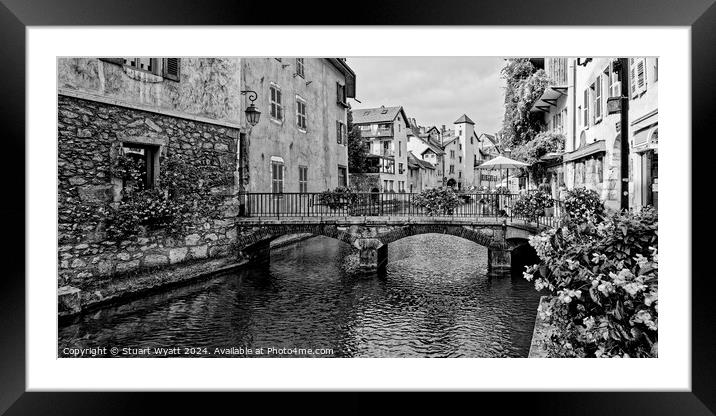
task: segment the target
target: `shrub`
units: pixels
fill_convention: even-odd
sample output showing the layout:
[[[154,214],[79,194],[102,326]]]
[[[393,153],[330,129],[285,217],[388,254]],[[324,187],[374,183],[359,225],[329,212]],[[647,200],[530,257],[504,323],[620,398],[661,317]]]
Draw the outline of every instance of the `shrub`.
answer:
[[[531,220],[536,220],[537,218],[545,215],[545,208],[549,208],[554,206],[554,202],[548,193],[541,191],[530,193],[519,198],[515,203],[513,209],[513,214],[519,216],[527,218]]]
[[[593,190],[589,190],[585,188],[575,188],[567,191],[564,203],[565,210],[571,220],[576,223],[582,223],[588,221],[596,222],[604,215],[604,206],[597,192]]]
[[[524,275],[527,280],[533,281],[537,290],[549,290],[553,296],[547,305],[539,310],[540,316],[553,325],[548,350],[550,355],[562,357],[656,357],[658,353],[658,223],[656,211],[646,207],[641,213],[615,213],[597,224],[590,221],[581,223],[577,226],[554,229],[531,238],[530,243],[536,250],[542,263],[528,268]]]
[[[332,209],[334,209],[353,206],[357,200],[358,196],[352,189],[340,186],[332,190],[323,191],[318,197],[319,204],[325,205]]]
[[[157,189],[148,189],[130,193],[124,196],[117,208],[108,212],[106,226],[110,238],[124,238],[137,235],[143,226],[148,232],[166,227],[170,233],[181,231],[183,225],[181,222],[182,206],[168,197],[165,192]]]
[[[457,193],[451,187],[447,187],[443,188],[438,188],[423,190],[412,199],[412,204],[423,209],[427,215],[431,216],[445,214],[452,214],[454,209],[461,203]]]

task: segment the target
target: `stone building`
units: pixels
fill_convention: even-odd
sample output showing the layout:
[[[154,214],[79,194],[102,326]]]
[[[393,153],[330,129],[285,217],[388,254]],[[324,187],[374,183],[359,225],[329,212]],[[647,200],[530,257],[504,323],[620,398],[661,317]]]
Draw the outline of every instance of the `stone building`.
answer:
[[[413,193],[418,193],[424,190],[438,187],[436,169],[432,163],[417,157],[410,151],[408,151],[408,163],[409,175],[408,184],[409,188],[408,192]]]
[[[58,179],[59,287],[83,290],[143,270],[183,263],[214,262],[218,259],[235,262],[236,229],[233,223],[242,210],[241,192],[317,192],[348,183],[346,139],[346,99],[355,95],[355,75],[341,58],[157,58],[125,57],[121,58],[58,58]],[[255,103],[262,115],[256,127],[248,125],[244,111],[249,103],[248,89],[257,93]]]
[[[355,96],[356,76],[344,60],[337,58],[243,58],[241,75],[242,89],[257,91],[257,104],[262,113],[259,123],[248,130],[242,150],[240,169],[244,187],[247,192],[319,192],[348,184],[347,139],[347,99]]]
[[[368,173],[377,174],[381,192],[407,192],[408,166],[407,136],[411,127],[410,122],[402,106],[387,107],[383,106],[377,108],[353,109],[353,124],[360,127],[362,136],[368,140]]]
[[[597,191],[608,209],[618,210],[620,206],[621,130],[619,113],[608,114],[607,99],[621,96],[621,80],[615,68],[616,58],[545,58],[543,67],[554,83],[547,88],[530,111],[543,113],[547,131],[560,133],[565,136],[564,151],[561,164],[548,160],[553,191],[563,180],[568,189],[583,187]],[[658,79],[658,58],[631,58],[629,71],[631,75],[629,121],[630,158],[629,162],[629,207],[637,209],[644,205],[656,205],[658,177],[657,169],[658,105],[657,95]]]
[[[459,189],[475,185],[475,171],[474,167],[477,160],[479,141],[474,129],[475,123],[465,114],[464,114],[454,122],[455,126],[453,137],[443,137],[442,149],[445,153],[445,170],[444,174],[446,185]]]
[[[136,270],[226,255],[235,236],[233,218],[238,213],[234,177],[237,149],[242,120],[240,61],[233,58],[128,58],[107,59],[89,58],[58,58],[58,193],[59,285],[85,288],[100,280]],[[165,224],[181,220],[189,222],[181,232],[167,232]],[[163,197],[176,190],[183,200]],[[128,198],[134,188],[144,190],[134,199]],[[175,179],[180,182],[174,186],[167,183]],[[196,167],[195,171],[181,170],[191,166]],[[137,174],[131,178],[125,175],[131,171]],[[177,174],[173,179],[165,176],[169,173]]]
[[[441,133],[437,128],[433,127],[426,129],[423,127],[414,128],[408,132],[407,143],[407,150],[413,154],[418,159],[428,163],[433,166],[434,183],[434,187],[444,186],[443,182],[445,165],[444,151],[441,145]]]

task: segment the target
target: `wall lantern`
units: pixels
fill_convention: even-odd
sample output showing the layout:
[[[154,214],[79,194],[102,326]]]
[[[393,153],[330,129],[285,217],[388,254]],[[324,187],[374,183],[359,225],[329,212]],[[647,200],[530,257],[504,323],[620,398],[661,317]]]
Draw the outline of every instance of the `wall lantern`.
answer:
[[[248,94],[248,97],[251,102],[249,106],[245,111],[246,117],[248,122],[251,126],[255,126],[259,121],[261,112],[257,108],[254,104],[254,102],[257,98],[257,92],[250,90],[244,90],[246,91],[241,91],[241,95],[244,95]]]

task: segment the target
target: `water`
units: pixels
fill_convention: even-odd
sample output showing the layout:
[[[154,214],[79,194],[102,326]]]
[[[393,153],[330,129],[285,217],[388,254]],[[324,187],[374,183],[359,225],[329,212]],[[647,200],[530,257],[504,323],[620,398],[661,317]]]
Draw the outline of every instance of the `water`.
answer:
[[[348,245],[326,237],[315,237],[292,246],[272,250],[270,265],[246,268],[203,282],[187,286],[80,317],[72,323],[59,328],[59,356],[68,356],[71,348],[107,347],[99,356],[115,356],[109,353],[111,347],[119,348],[119,356],[158,356],[157,348],[179,348],[168,355],[175,356],[237,357],[241,356],[388,357],[524,357],[528,354],[539,296],[531,284],[517,275],[488,278],[486,248],[454,236],[426,234],[407,238],[390,244],[387,271],[380,276],[366,276],[356,273],[357,255]],[[264,354],[255,354],[262,347]]]

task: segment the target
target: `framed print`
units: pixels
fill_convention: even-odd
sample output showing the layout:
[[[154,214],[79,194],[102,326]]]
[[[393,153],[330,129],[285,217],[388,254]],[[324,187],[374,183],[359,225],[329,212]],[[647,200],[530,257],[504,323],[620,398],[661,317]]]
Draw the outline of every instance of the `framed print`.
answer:
[[[343,27],[308,16],[298,27],[292,19],[308,12],[294,4],[279,11],[252,4],[161,4],[2,1],[3,114],[9,157],[3,165],[9,195],[4,210],[10,228],[1,301],[4,326],[0,411],[8,413],[148,413],[159,392],[162,412],[189,409],[216,400],[209,392],[318,391],[355,392],[341,400],[359,407],[366,391],[465,391],[514,411],[586,414],[711,414],[715,413],[711,279],[695,266],[707,259],[708,242],[694,239],[692,225],[711,204],[691,198],[708,193],[704,178],[709,158],[706,128],[714,109],[711,74],[716,8],[710,0],[674,5],[668,2],[517,4],[378,5],[368,13],[349,4],[341,12]]]

